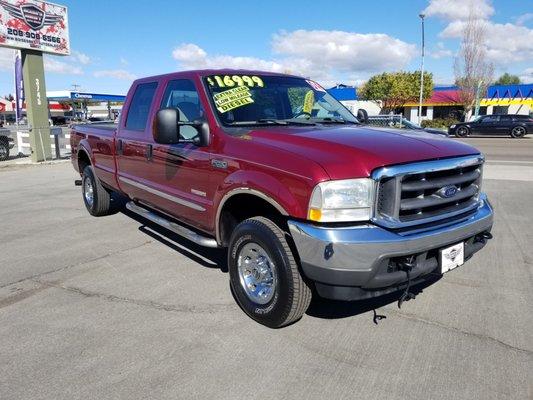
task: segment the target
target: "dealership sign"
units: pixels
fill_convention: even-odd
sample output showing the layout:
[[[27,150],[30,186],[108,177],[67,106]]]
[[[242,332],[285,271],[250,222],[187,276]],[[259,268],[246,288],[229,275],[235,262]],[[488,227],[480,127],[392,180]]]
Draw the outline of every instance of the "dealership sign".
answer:
[[[21,49],[28,49],[61,55],[70,55],[70,48],[68,30],[68,15],[66,7],[42,1],[32,0],[0,0],[0,46]]]

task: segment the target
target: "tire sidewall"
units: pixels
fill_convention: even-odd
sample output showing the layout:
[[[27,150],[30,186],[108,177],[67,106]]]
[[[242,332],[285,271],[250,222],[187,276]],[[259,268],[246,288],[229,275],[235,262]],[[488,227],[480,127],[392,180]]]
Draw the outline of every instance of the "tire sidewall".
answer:
[[[236,228],[232,236],[228,250],[228,265],[231,287],[237,301],[243,310],[253,319],[267,326],[276,327],[282,323],[290,311],[291,289],[293,285],[290,262],[280,242],[273,232],[264,224],[245,221]],[[250,242],[254,242],[261,246],[266,251],[273,262],[277,278],[274,296],[267,304],[257,304],[250,300],[241,285],[238,269],[238,256],[243,246]]]
[[[95,211],[98,198],[97,189],[97,185],[94,174],[91,167],[87,166],[83,171],[82,184],[82,193],[83,201],[86,207],[90,214],[94,214],[94,209]],[[92,184],[93,188],[93,201],[92,206],[87,203],[85,195],[85,184],[86,180],[90,180]]]
[[[456,131],[456,136],[459,137],[467,137],[469,133],[469,129],[466,127],[458,127]],[[464,133],[460,133],[463,132],[464,130]]]
[[[9,144],[6,142],[2,140],[1,142],[0,140],[0,147],[3,147],[5,150],[5,156],[1,156],[0,154],[0,161],[4,161],[8,159],[9,157],[10,150],[9,148]]]
[[[514,127],[513,127],[511,131],[511,137],[516,138],[523,138],[521,137],[525,136],[525,128],[518,126]],[[522,128],[523,131],[521,132],[524,132],[519,135],[517,135],[513,132],[518,128]]]

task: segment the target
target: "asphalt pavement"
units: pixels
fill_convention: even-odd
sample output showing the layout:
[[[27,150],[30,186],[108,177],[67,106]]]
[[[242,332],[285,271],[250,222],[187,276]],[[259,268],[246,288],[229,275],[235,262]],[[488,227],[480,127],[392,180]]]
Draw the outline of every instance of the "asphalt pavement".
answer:
[[[525,399],[533,397],[533,201],[533,139],[486,138],[465,140],[478,146],[487,155],[484,188],[496,210],[494,238],[478,255],[431,286],[422,288],[416,299],[398,309],[393,295],[377,301],[342,303],[315,299],[304,319],[284,329],[274,330],[256,324],[237,307],[230,293],[223,252],[203,249],[122,212],[101,219],[89,216],[82,203],[80,189],[72,184],[76,174],[68,163],[37,166],[13,165],[0,171],[0,399],[441,399]],[[385,318],[374,324],[374,311]]]

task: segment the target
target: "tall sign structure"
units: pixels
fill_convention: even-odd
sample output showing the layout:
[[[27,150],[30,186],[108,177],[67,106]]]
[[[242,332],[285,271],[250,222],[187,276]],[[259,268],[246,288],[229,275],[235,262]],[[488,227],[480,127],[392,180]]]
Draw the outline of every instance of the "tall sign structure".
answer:
[[[43,59],[43,53],[66,56],[70,54],[70,45],[68,31],[68,15],[66,7],[48,2],[35,0],[0,0],[0,46],[21,50],[22,73],[25,87],[24,92],[27,114],[31,130],[30,135],[30,143],[32,151],[32,161],[36,162],[51,159],[50,131],[48,102],[46,96],[46,90]]]

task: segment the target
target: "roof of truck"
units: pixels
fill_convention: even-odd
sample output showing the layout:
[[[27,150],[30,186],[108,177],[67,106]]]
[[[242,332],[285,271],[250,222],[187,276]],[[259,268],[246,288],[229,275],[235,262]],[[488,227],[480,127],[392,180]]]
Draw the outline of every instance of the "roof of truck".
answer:
[[[198,70],[194,70],[178,71],[164,74],[140,78],[137,81],[146,80],[160,79],[164,78],[183,75],[188,74],[188,75],[193,74],[201,77],[205,76],[214,75],[233,75],[237,74],[242,75],[252,75],[275,76],[285,76],[289,77],[302,78],[301,76],[293,75],[280,72],[271,72],[258,70],[238,69],[202,69]]]

